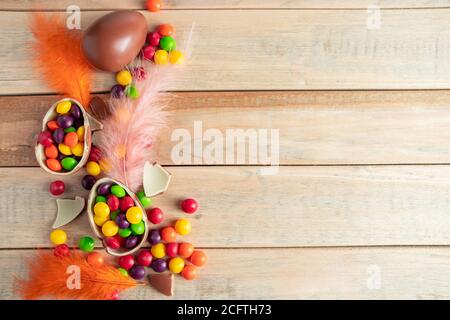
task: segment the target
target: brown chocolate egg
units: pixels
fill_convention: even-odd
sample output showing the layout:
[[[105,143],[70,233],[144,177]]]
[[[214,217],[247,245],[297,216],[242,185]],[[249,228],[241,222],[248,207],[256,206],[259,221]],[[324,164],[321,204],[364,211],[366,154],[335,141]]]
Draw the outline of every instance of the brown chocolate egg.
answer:
[[[134,11],[121,10],[110,13],[102,17],[96,21],[85,31],[82,44],[85,55],[91,64],[95,67],[101,70],[111,72],[116,72],[122,69],[134,59],[139,53],[145,43],[147,31],[147,23],[145,18],[141,13]]]

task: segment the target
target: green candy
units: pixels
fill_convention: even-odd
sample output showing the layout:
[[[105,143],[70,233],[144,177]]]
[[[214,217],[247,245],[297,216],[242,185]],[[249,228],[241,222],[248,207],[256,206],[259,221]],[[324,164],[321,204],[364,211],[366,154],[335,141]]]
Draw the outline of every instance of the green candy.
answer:
[[[79,239],[79,243],[78,244],[80,249],[85,252],[91,252],[94,250],[95,242],[93,238],[88,236],[84,236]]]
[[[131,231],[132,231],[134,235],[141,235],[143,234],[145,230],[145,226],[143,221],[140,221],[140,222],[136,224],[132,224],[131,227]]]
[[[71,157],[65,157],[61,162],[62,167],[66,170],[69,171],[73,170],[76,166],[77,166],[78,162],[77,160]]]
[[[143,207],[145,208],[149,207],[152,203],[152,199],[150,197],[146,197],[144,191],[141,191],[137,193],[137,196]]]
[[[76,132],[76,129],[73,127],[67,127],[69,128],[65,128],[64,131],[66,133],[72,132]]]
[[[130,276],[129,275],[127,270],[123,268],[119,267],[118,269],[121,274],[126,277]]]
[[[121,229],[119,227],[119,229],[118,233],[120,237],[125,238],[129,237],[130,236],[132,232],[129,228]]]
[[[115,220],[118,214],[121,212],[120,209],[117,210],[110,213],[110,218],[111,220]]]
[[[99,195],[97,197],[96,195],[95,201],[96,203],[101,202],[105,202],[106,204],[107,199],[106,201],[106,197]]]
[[[125,88],[125,94],[129,97],[133,99],[135,99],[139,97],[139,93],[137,89],[132,85],[130,85]]]
[[[112,194],[118,197],[119,198],[123,198],[126,194],[125,189],[118,185],[113,185],[110,190]]]
[[[176,49],[176,43],[173,37],[169,36],[165,36],[160,39],[160,45],[159,43],[160,48],[161,48],[169,52]]]

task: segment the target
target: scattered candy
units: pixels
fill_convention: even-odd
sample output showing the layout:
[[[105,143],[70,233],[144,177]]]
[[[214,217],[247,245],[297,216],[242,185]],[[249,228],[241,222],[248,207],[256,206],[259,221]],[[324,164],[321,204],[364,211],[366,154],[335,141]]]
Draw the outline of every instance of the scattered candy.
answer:
[[[79,239],[79,243],[78,244],[80,249],[85,252],[91,252],[94,250],[95,242],[93,238],[89,236],[84,236]]]
[[[178,65],[183,63],[184,61],[184,56],[181,51],[175,50],[174,50],[169,53],[169,57],[168,58],[171,64],[176,64]]]
[[[160,39],[160,43],[159,44],[160,48],[168,52],[176,49],[176,43],[173,37],[169,36],[165,36]]]
[[[180,218],[182,219],[178,219],[175,224],[175,229],[178,234],[182,235],[186,235],[190,233],[191,229],[191,224],[189,220],[184,218]]]
[[[137,280],[141,280],[145,277],[146,271],[144,267],[139,265],[135,265],[129,270],[129,274],[133,279]]]
[[[192,254],[190,258],[191,263],[197,266],[203,266],[206,262],[206,256],[204,252],[200,250],[195,250]]]
[[[97,190],[97,194],[105,196],[109,194],[112,183],[107,183],[109,182],[100,184]]]
[[[56,229],[51,232],[50,237],[51,242],[56,245],[60,245],[65,243],[67,239],[67,235],[64,231],[60,229]]]
[[[166,249],[166,254],[167,256],[172,258],[177,256],[178,255],[179,247],[178,243],[174,243],[168,243],[165,245]]]
[[[176,232],[174,228],[172,227],[165,227],[160,230],[162,240],[168,242],[175,242],[176,240]]]
[[[124,270],[128,270],[130,269],[134,266],[135,262],[134,257],[131,255],[127,255],[120,257],[118,262],[121,268],[126,269]]]
[[[162,222],[163,218],[163,213],[161,209],[159,208],[153,208],[151,209],[146,211],[147,217],[150,222],[154,224],[158,224]]]
[[[191,257],[191,256],[194,251],[194,246],[190,243],[181,243],[179,246],[178,254],[182,257],[187,259],[187,258]]]
[[[116,74],[116,80],[120,85],[125,86],[130,85],[133,79],[131,74],[130,71],[126,70],[122,70]]]
[[[143,250],[139,252],[137,256],[137,263],[142,266],[146,267],[149,266],[152,262],[152,254],[147,250]]]
[[[147,0],[146,4],[146,8],[150,11],[152,12],[156,12],[160,10],[161,9],[161,5],[160,0]]]
[[[99,266],[103,265],[104,261],[102,254],[101,254],[98,252],[91,252],[87,257],[87,262],[91,265],[95,267],[95,266]]]
[[[111,89],[111,94],[113,98],[121,98],[125,96],[125,91],[123,86],[118,84],[116,85],[114,85]]]
[[[174,32],[174,29],[172,25],[168,24],[162,24],[158,26],[157,30],[160,35],[165,36],[172,36]]]
[[[151,247],[151,253],[153,256],[154,257],[159,259],[165,257],[166,253],[165,251],[165,247],[163,243],[157,243]]]
[[[86,164],[86,170],[88,174],[92,176],[96,176],[100,174],[101,170],[99,165],[97,162],[91,161]]]
[[[139,93],[136,87],[132,85],[130,85],[125,88],[125,94],[132,99],[135,99],[139,97]]]
[[[69,255],[70,251],[68,245],[64,244],[59,244],[61,245],[57,245],[54,249],[54,255],[57,257],[65,257]]]
[[[151,230],[149,233],[148,240],[151,245],[154,245],[160,242],[161,242],[161,238],[159,230]]]
[[[95,203],[100,202],[102,202],[106,203],[107,202],[106,197],[101,195],[97,195],[95,198]]]
[[[195,266],[191,265],[186,265],[183,269],[181,273],[182,277],[187,280],[194,280],[197,276],[197,269]]]
[[[155,54],[156,50],[155,46],[149,45],[147,46],[145,46],[142,50],[143,55],[144,59],[148,60],[152,60]],[[158,41],[159,43],[159,40]]]
[[[91,150],[89,156],[89,161],[99,162],[101,159],[101,151],[98,147],[93,145],[92,147],[91,145]]]
[[[152,201],[150,197],[146,197],[145,192],[143,191],[141,191],[136,194],[136,195],[138,198],[143,207],[146,208],[151,205]]]
[[[168,52],[160,49],[161,50],[157,50],[154,55],[154,62],[159,65],[166,65],[168,62]]]
[[[94,177],[90,175],[85,175],[82,179],[82,185],[84,189],[89,190],[92,188],[95,183],[95,177]]]
[[[163,272],[167,270],[167,264],[165,260],[161,259],[156,259],[152,262],[151,267],[155,272],[159,272],[159,273]]]
[[[154,31],[156,32],[152,32],[148,33],[147,38],[147,43],[149,43],[149,45],[155,47],[159,46],[160,38],[161,40],[161,36],[158,32]]]
[[[174,273],[178,274],[179,273],[183,270],[185,264],[183,259],[179,257],[175,257],[175,258],[170,259],[169,264],[169,270]]]
[[[65,189],[65,185],[63,181],[57,180],[52,182],[51,181],[49,189],[51,194],[57,196],[58,196],[64,193]]]
[[[118,290],[114,290],[111,294],[111,300],[119,300],[120,297],[119,292]]]
[[[187,198],[189,199],[186,199],[181,202],[181,206],[182,210],[186,213],[191,214],[196,212],[198,208],[198,204],[196,200],[191,198]]]
[[[129,275],[127,270],[121,267],[118,268],[118,269],[121,274],[126,277],[130,276]]]

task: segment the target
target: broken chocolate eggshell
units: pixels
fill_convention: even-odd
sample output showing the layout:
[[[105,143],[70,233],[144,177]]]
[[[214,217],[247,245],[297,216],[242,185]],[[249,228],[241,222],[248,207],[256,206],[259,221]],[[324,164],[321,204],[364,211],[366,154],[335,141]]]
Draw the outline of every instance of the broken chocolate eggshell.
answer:
[[[63,101],[69,101],[73,104],[77,105],[80,109],[82,113],[84,123],[83,123],[85,131],[84,134],[84,149],[82,157],[76,166],[70,171],[60,171],[60,172],[51,170],[46,164],[45,147],[37,142],[36,141],[35,152],[36,158],[41,168],[42,168],[47,172],[56,175],[62,175],[60,176],[70,175],[76,172],[85,165],[88,160],[89,155],[91,147],[92,137],[92,131],[101,129],[101,124],[87,113],[82,105],[78,101],[69,98],[65,98],[60,100],[53,104],[44,117],[42,124],[41,131],[47,130],[47,124],[48,122],[57,118],[58,114],[56,111],[57,104]]]
[[[136,195],[128,188],[123,184],[116,180],[107,177],[98,180],[94,185],[91,190],[89,194],[87,206],[88,217],[91,227],[95,234],[102,242],[104,246],[106,251],[110,254],[114,256],[122,256],[126,255],[131,254],[139,250],[145,242],[148,236],[149,228],[145,209],[144,209]],[[106,245],[105,237],[102,233],[101,228],[95,224],[94,217],[94,211],[95,199],[98,194],[98,189],[100,185],[105,183],[110,183],[120,185],[133,200],[136,206],[140,207],[143,213],[143,220],[145,228],[144,234],[139,237],[141,237],[138,243],[134,248],[128,249],[123,247],[116,249],[111,248]]]

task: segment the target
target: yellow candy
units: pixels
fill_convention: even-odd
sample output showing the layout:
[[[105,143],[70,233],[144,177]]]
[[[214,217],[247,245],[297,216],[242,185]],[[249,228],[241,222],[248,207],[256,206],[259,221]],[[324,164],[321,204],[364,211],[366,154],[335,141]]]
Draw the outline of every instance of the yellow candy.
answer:
[[[132,76],[129,70],[122,70],[116,74],[116,80],[120,85],[125,86],[131,84],[132,80]]]
[[[89,175],[96,176],[100,174],[101,170],[100,166],[97,162],[91,161],[86,164],[86,170]]]
[[[56,107],[56,112],[60,114],[65,114],[69,112],[71,108],[71,102],[69,101],[63,101],[59,103],[58,103]]]
[[[64,155],[70,155],[72,154],[71,149],[70,147],[62,143],[61,142],[58,146],[59,151]]]
[[[95,204],[94,209],[94,214],[100,218],[109,218],[110,210],[108,205],[104,202],[99,202]]]
[[[53,244],[57,245],[64,244],[66,241],[67,240],[67,236],[65,232],[64,231],[60,229],[55,229],[57,230],[52,231],[50,235],[50,239]]]
[[[176,258],[172,258],[169,262],[169,270],[174,273],[180,273],[183,269],[185,264],[183,259],[179,257],[174,257]]]
[[[175,224],[175,229],[178,234],[182,235],[186,235],[190,233],[191,229],[191,224],[189,220],[184,218],[180,218],[182,219],[178,219]]]
[[[165,247],[163,243],[159,243],[154,245],[151,247],[151,253],[153,257],[158,258],[163,258],[166,254]]]
[[[175,50],[174,50],[169,53],[169,60],[171,64],[182,64],[184,61],[184,56],[181,51]]]
[[[142,219],[143,215],[143,213],[140,207],[134,206],[128,209],[126,213],[126,218],[131,224],[135,224],[139,223]]]
[[[78,141],[81,142],[85,141],[84,140],[84,132],[85,134],[84,126],[80,126],[77,130],[76,132],[78,137]]]
[[[102,233],[107,237],[111,237],[117,234],[119,228],[115,222],[111,220],[105,222],[102,227]]]
[[[168,62],[168,57],[169,55],[167,51],[163,50],[159,49],[161,50],[157,50],[154,55],[154,62],[159,65],[166,65]]]
[[[94,217],[94,221],[97,226],[102,227],[105,222],[109,220],[109,219],[108,215],[107,217],[100,217],[102,216],[95,215]]]
[[[80,157],[83,155],[84,147],[83,143],[78,142],[75,146],[71,148],[71,153],[72,151],[73,155]]]

